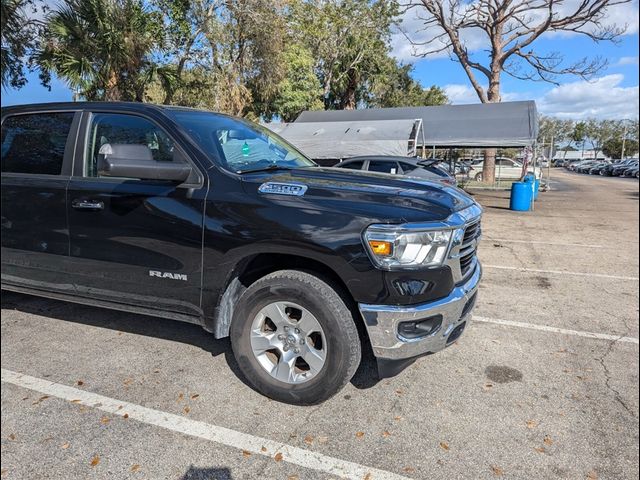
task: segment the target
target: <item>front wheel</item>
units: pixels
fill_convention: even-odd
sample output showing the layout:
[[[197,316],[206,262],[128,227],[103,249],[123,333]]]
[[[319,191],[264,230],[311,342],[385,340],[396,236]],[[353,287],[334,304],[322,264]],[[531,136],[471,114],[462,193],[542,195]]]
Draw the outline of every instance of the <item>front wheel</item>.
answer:
[[[250,384],[259,392],[278,401],[301,405],[317,404],[336,394],[353,376],[361,360],[361,344],[353,316],[336,290],[327,282],[309,273],[295,270],[285,270],[272,273],[258,280],[243,293],[236,307],[231,326],[231,339],[234,355],[242,372]]]
[[[484,181],[483,180],[483,176],[482,172],[478,173],[477,173],[474,178],[475,178],[475,181],[480,182]]]

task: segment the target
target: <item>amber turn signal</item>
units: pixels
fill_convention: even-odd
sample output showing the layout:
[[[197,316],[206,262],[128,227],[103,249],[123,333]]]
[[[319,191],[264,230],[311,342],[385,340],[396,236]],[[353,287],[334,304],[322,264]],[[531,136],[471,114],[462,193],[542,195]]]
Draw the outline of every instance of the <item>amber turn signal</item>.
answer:
[[[371,249],[374,254],[380,256],[390,256],[392,253],[393,247],[391,242],[373,240],[369,240],[368,242]]]

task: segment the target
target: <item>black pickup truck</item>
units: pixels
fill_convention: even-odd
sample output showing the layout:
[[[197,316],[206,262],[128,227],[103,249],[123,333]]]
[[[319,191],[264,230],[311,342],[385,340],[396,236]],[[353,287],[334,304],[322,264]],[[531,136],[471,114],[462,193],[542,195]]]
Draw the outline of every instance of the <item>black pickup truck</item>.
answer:
[[[84,102],[17,106],[3,109],[1,134],[2,210],[2,289],[195,323],[218,338],[230,336],[234,355],[248,382],[265,395],[284,402],[312,405],[333,396],[354,376],[364,348],[373,350],[381,377],[393,375],[417,357],[441,350],[457,340],[469,322],[482,270],[475,254],[481,231],[481,208],[459,188],[384,174],[320,167],[270,131],[244,120],[205,111],[143,104]]]

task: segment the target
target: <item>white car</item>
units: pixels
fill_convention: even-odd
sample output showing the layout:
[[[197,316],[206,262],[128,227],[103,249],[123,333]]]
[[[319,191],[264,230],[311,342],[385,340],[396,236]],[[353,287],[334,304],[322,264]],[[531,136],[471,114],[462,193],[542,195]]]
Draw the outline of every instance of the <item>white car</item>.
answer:
[[[513,160],[509,158],[499,157],[496,161],[495,173],[496,179],[501,179],[516,180],[521,178],[523,166],[520,162]],[[468,174],[477,181],[482,181],[482,172],[484,164],[484,161],[474,162],[471,172]],[[536,178],[540,178],[541,169],[538,166],[535,170]],[[531,166],[528,167],[528,172],[534,172],[534,168]]]

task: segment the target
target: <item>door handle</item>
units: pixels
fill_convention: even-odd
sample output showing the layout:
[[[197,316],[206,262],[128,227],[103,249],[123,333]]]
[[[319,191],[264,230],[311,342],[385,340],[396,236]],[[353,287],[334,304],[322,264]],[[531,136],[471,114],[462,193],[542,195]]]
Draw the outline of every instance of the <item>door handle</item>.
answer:
[[[77,209],[88,210],[95,211],[104,209],[104,203],[101,201],[96,201],[80,199],[72,200],[72,208]]]

